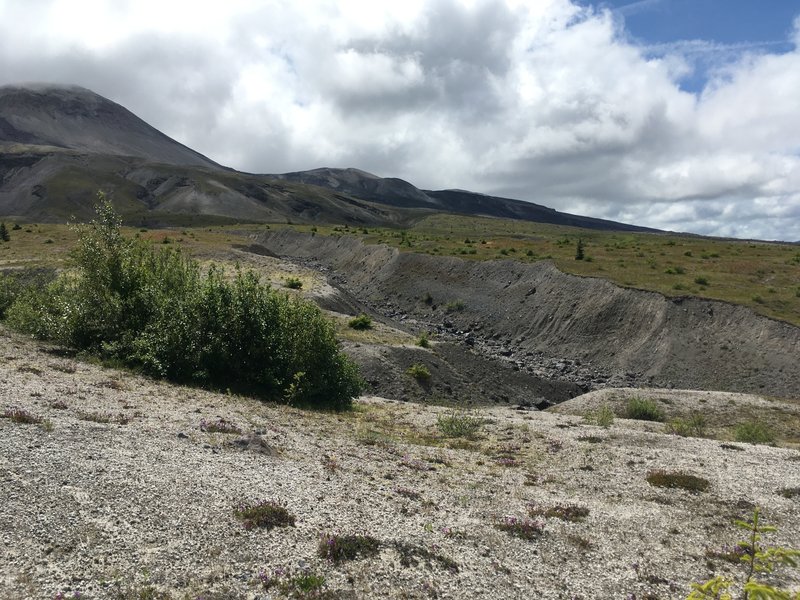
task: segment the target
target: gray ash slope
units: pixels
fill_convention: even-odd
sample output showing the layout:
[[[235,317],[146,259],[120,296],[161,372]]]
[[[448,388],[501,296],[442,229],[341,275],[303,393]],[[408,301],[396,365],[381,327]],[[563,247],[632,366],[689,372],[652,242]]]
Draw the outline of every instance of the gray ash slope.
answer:
[[[541,377],[566,379],[588,389],[609,385],[670,387],[745,392],[794,397],[800,387],[800,328],[761,316],[742,306],[694,298],[669,298],[657,293],[619,287],[605,280],[564,274],[549,262],[526,264],[510,261],[471,261],[400,252],[385,246],[366,246],[356,239],[306,235],[291,231],[261,233],[258,242],[277,255],[315,261],[334,272],[330,279],[379,313],[417,321],[420,328],[438,329],[443,339],[460,340],[480,352]],[[463,301],[463,311],[446,312],[447,303]]]

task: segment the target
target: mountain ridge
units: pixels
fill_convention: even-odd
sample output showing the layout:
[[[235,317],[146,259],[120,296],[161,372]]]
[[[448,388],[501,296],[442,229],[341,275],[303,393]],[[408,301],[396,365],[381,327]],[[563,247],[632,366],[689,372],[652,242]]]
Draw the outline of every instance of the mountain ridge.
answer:
[[[378,176],[356,168],[322,168],[279,174],[250,174],[229,169],[160,132],[121,105],[83,87],[45,84],[0,85],[0,214],[14,218],[47,221],[91,217],[95,194],[100,188],[109,193],[128,222],[156,225],[165,220],[204,219],[262,222],[341,222],[362,225],[404,225],[433,212],[507,218],[596,229],[626,231],[658,231],[644,227],[565,213],[535,203],[458,190],[425,191],[400,178]]]

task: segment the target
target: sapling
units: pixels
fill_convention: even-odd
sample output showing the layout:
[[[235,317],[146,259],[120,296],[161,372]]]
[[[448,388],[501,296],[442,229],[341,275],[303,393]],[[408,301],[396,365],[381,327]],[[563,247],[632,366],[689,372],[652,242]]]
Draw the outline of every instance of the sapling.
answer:
[[[764,546],[761,540],[763,534],[775,532],[776,527],[763,524],[760,520],[760,510],[755,508],[752,521],[735,520],[735,525],[749,532],[748,539],[738,542],[737,547],[741,553],[740,559],[746,570],[740,585],[742,600],[800,600],[800,591],[781,590],[755,578],[760,574],[768,574],[773,572],[778,565],[797,566],[797,562],[800,557],[800,550],[774,546]],[[717,576],[703,583],[694,583],[687,600],[734,600],[735,589],[739,587],[734,579],[723,576]]]

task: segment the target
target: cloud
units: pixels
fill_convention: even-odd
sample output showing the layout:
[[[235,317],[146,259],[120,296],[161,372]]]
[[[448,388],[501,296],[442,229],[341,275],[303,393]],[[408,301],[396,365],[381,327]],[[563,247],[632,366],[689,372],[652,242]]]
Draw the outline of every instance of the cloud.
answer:
[[[715,48],[708,42],[696,41],[654,49],[639,45],[628,37],[618,13],[568,1],[435,0],[397,3],[342,1],[237,0],[224,3],[149,0],[87,3],[78,14],[67,0],[18,3],[0,0],[0,84],[34,80],[81,84],[119,102],[167,134],[225,164],[252,172],[280,172],[326,166],[354,166],[386,176],[399,176],[427,189],[455,187],[535,201],[563,210],[669,229],[748,237],[800,239],[800,122],[796,118],[796,98],[800,97],[800,21],[786,44]],[[708,84],[696,94],[681,90],[680,82],[696,65],[691,55],[724,51],[726,60],[710,63]],[[658,8],[648,0],[623,7],[623,12]]]

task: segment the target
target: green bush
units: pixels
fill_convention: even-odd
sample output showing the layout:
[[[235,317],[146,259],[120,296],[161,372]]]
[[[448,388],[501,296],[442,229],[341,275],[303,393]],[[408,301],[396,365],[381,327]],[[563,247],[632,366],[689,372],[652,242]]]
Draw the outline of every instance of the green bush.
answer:
[[[430,380],[431,376],[430,370],[423,364],[419,363],[415,363],[410,366],[406,371],[406,375],[407,374],[419,381],[426,381]]]
[[[416,343],[419,346],[423,348],[429,348],[430,344],[429,337],[427,332],[422,332],[419,336]]]
[[[252,272],[237,271],[231,282],[214,266],[203,276],[198,263],[169,248],[156,249],[142,240],[122,238],[119,218],[108,201],[101,196],[97,209],[98,219],[80,230],[79,242],[72,255],[77,268],[42,288],[31,287],[20,293],[7,312],[8,322],[19,330],[141,369],[154,376],[224,388],[232,388],[298,404],[324,405],[338,409],[349,407],[353,397],[360,392],[362,384],[354,364],[338,349],[334,328],[315,305],[270,289]]]
[[[770,445],[775,443],[775,439],[774,432],[764,423],[757,421],[747,421],[736,426],[735,431],[735,440],[739,442],[755,444],[765,444]]]
[[[294,277],[287,277],[284,282],[284,287],[291,289],[301,289],[303,285],[302,281],[298,278]]]
[[[360,330],[367,330],[372,328],[372,321],[371,317],[363,313],[358,316],[354,318],[349,321],[348,326],[353,329]]]
[[[663,412],[657,404],[652,400],[636,397],[629,400],[626,406],[625,417],[631,419],[662,422],[664,418]]]

